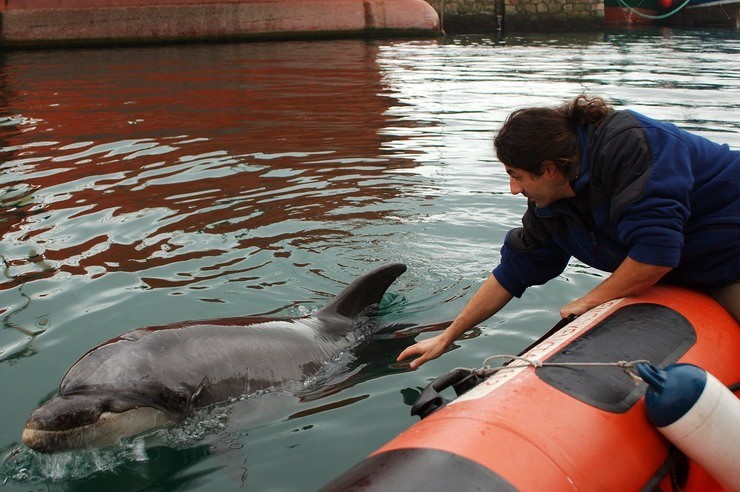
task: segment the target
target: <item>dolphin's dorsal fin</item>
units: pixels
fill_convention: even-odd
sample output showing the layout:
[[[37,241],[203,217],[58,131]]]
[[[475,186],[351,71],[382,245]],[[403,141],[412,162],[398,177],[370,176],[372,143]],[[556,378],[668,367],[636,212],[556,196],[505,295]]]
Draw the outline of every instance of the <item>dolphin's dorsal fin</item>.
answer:
[[[383,295],[388,288],[407,268],[404,264],[396,263],[382,266],[356,279],[342,291],[328,304],[316,313],[316,317],[323,317],[339,315],[353,319],[368,308],[379,303]]]

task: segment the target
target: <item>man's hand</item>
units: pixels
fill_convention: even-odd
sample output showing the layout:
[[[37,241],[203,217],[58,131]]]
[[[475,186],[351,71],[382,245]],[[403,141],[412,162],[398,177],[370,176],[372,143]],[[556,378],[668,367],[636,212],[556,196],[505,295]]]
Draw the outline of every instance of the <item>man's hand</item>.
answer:
[[[419,357],[411,361],[410,366],[411,369],[416,369],[422,364],[428,361],[436,358],[443,354],[450,344],[444,336],[441,334],[431,338],[423,340],[407,348],[400,353],[397,359],[397,362],[415,355],[419,355]]]
[[[595,306],[590,306],[589,303],[582,298],[580,298],[560,308],[560,314],[562,318],[567,318],[572,315],[579,316],[585,313]]]
[[[561,316],[565,318],[572,314],[578,316],[595,307],[605,302],[612,300],[637,294],[657,283],[662,277],[670,271],[672,267],[657,266],[638,262],[627,257],[615,271],[599,285],[582,297],[564,306],[560,311]]]
[[[403,350],[396,360],[400,362],[404,359],[416,355],[420,356],[410,363],[410,368],[415,369],[427,361],[437,358],[444,353],[447,348],[451,344],[466,331],[492,316],[510,301],[513,296],[501,286],[494,276],[490,275],[457,317],[442,333],[436,336],[419,342]]]

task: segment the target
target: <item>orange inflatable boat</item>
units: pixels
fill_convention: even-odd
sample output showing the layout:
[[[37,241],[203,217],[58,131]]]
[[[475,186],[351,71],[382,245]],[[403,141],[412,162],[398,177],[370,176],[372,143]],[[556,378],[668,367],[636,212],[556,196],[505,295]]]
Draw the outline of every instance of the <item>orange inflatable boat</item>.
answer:
[[[525,359],[547,363],[539,368],[523,360],[512,360],[505,368],[478,382],[475,371],[458,369],[434,381],[420,396],[413,410],[424,418],[329,484],[323,490],[359,490],[386,491],[437,490],[606,491],[671,490],[694,491],[724,490],[716,480],[672,445],[648,422],[643,395],[647,384],[634,381],[617,366],[584,366],[568,364],[647,360],[657,368],[683,361],[702,367],[730,388],[740,380],[740,326],[719,304],[704,294],[675,287],[657,286],[640,296],[605,303],[562,327],[557,327],[521,354]],[[439,393],[451,385],[459,396],[449,403]],[[736,452],[740,445],[735,442],[726,452]]]

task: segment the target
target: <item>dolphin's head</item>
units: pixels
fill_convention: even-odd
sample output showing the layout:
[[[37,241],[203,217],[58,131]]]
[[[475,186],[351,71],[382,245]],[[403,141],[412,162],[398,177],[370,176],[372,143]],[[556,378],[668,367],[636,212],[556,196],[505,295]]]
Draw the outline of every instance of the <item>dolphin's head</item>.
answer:
[[[144,339],[150,330],[136,330],[106,342],[91,350],[70,367],[60,383],[58,395],[35,410],[28,419],[22,435],[23,443],[36,451],[48,453],[76,449],[103,447],[124,438],[179,421],[191,412],[196,401],[208,392],[208,381],[205,377],[199,386],[191,387],[177,378],[166,378],[157,368],[167,366],[162,361],[164,352],[150,349],[135,350],[135,344]],[[157,346],[169,346],[155,340]]]
[[[28,447],[39,452],[50,453],[76,449],[96,448],[112,444],[121,439],[176,422],[186,414],[191,400],[190,394],[183,392],[160,391],[158,394],[153,391],[136,393],[107,391],[100,390],[57,396],[34,411],[28,419],[22,434],[22,440]]]

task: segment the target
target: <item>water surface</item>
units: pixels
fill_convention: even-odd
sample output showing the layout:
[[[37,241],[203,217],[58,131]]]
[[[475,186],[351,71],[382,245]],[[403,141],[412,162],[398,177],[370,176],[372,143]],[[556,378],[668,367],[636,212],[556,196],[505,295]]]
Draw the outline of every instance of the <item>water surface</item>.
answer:
[[[507,177],[493,155],[491,137],[512,109],[532,105],[555,105],[583,92],[605,96],[617,107],[630,107],[740,149],[740,43],[736,31],[674,31],[508,37],[459,37],[440,40],[292,42],[0,53],[0,320],[0,423],[0,470],[5,490],[54,489],[309,490],[319,487],[416,421],[408,413],[418,388],[454,366],[478,367],[487,355],[518,352],[557,321],[559,308],[598,283],[604,275],[575,262],[547,287],[533,288],[444,356],[411,373],[392,361],[410,339],[392,340],[380,335],[339,358],[303,399],[275,395],[217,410],[145,442],[137,439],[104,452],[40,456],[24,448],[19,437],[28,413],[54,393],[65,369],[90,348],[131,328],[188,320],[255,314],[296,316],[314,312],[354,278],[384,262],[405,262],[409,268],[384,297],[378,324],[426,324],[452,319],[496,263],[504,233],[519,224],[525,201],[509,194]]]

